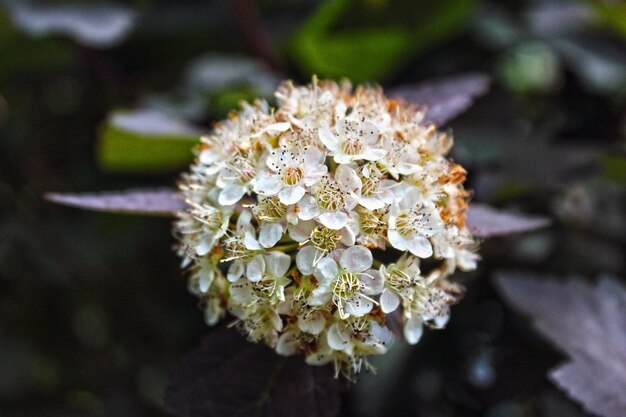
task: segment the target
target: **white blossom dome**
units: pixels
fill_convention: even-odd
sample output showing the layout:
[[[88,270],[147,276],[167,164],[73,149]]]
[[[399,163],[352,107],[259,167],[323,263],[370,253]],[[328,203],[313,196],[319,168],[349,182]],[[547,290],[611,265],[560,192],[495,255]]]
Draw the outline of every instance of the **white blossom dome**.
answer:
[[[438,130],[417,107],[384,97],[381,89],[314,79],[308,86],[296,86],[287,81],[276,92],[278,106],[274,110],[264,101],[243,105],[242,109],[215,125],[212,133],[202,138],[195,162],[179,184],[190,209],[180,213],[175,228],[184,267],[190,269],[190,290],[201,299],[207,323],[213,325],[230,312],[249,341],[265,343],[282,355],[302,354],[310,365],[333,363],[337,372],[352,378],[364,367],[370,367],[367,356],[383,354],[394,340],[393,328],[410,343],[418,343],[424,326],[441,329],[449,319],[450,307],[461,296],[461,288],[447,279],[456,269],[471,270],[477,266],[476,244],[464,223],[469,193],[464,190],[465,170],[445,157],[452,145],[451,133]]]

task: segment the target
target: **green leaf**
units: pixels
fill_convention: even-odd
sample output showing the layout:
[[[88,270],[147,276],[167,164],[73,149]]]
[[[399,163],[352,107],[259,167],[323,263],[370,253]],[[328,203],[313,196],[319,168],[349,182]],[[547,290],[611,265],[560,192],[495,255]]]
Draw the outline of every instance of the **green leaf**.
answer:
[[[619,32],[623,35],[626,35],[626,5],[622,2],[612,2],[597,0],[589,0],[593,9],[603,22],[608,26]]]
[[[601,158],[601,164],[603,168],[605,177],[622,184],[626,183],[626,156],[616,155],[606,155]]]
[[[347,28],[335,28],[353,15],[352,11],[362,13],[365,6],[362,2],[354,0],[329,0],[319,9],[293,38],[290,46],[291,52],[297,62],[306,72],[324,77],[348,77],[356,81],[364,81],[379,80],[388,76],[398,69],[404,61],[454,33],[466,22],[473,2],[469,0],[447,0],[434,3],[419,1],[410,4],[409,19],[394,19],[368,26],[346,24]],[[384,14],[389,8],[388,14],[399,13],[393,2],[389,2],[381,11],[369,11],[373,14]]]
[[[0,9],[0,57],[10,57],[10,59],[0,59],[0,82],[13,75],[20,74],[38,72],[51,72],[67,66],[71,64],[74,58],[73,53],[66,44],[54,39],[31,39],[19,33],[10,22],[8,16],[3,15]]]
[[[200,133],[183,121],[176,119],[154,110],[140,110],[132,112],[114,114],[100,132],[98,151],[98,160],[102,169],[111,172],[166,172],[183,168],[193,160],[192,147],[199,142]]]

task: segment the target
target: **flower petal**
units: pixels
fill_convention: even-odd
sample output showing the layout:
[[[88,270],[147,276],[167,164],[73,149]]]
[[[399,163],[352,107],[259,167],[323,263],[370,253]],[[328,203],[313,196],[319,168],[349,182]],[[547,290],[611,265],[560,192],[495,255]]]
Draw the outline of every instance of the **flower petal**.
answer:
[[[263,130],[271,135],[275,135],[279,133],[284,132],[290,129],[291,128],[291,124],[287,122],[276,122],[278,123],[271,124],[265,127]]]
[[[320,286],[312,291],[311,296],[307,299],[307,303],[311,306],[320,306],[327,305],[331,300],[332,294],[327,286]]]
[[[369,148],[367,148],[359,155],[361,158],[370,161],[377,161],[381,159],[386,155],[387,151],[383,149]]]
[[[407,245],[407,249],[413,254],[421,258],[428,258],[433,255],[433,251],[432,246],[429,240],[422,236],[418,236],[406,241]]]
[[[274,149],[268,157],[266,161],[266,165],[272,170],[276,172],[281,168],[285,166],[285,161],[291,161],[294,155],[287,149],[282,147],[277,149]]]
[[[387,327],[379,324],[375,322],[371,322],[371,330],[372,336],[378,340],[381,344],[387,348],[391,346],[394,343],[395,339],[393,332]]]
[[[339,138],[332,133],[329,128],[321,128],[319,131],[319,139],[329,150],[333,151],[337,151],[340,146],[340,142]]]
[[[347,249],[341,254],[340,263],[342,267],[350,272],[362,272],[370,268],[373,262],[373,257],[371,251],[364,246],[356,245]]]
[[[328,282],[336,277],[339,271],[337,264],[334,260],[329,257],[325,257],[317,262],[314,272],[315,277],[322,283]]]
[[[328,340],[328,344],[332,349],[337,350],[344,350],[349,347],[350,342],[350,338],[345,333],[340,330],[339,325],[336,323],[329,328],[327,336]]]
[[[326,324],[326,320],[324,316],[320,311],[315,310],[299,316],[298,319],[298,326],[301,331],[315,335],[321,333],[324,329]]]
[[[298,204],[299,210],[298,217],[303,220],[310,220],[314,218],[319,215],[320,211],[314,196],[309,194],[305,194],[301,199]]]
[[[431,326],[436,329],[441,329],[445,327],[448,322],[450,318],[450,314],[446,314],[444,315],[435,317],[430,323]]]
[[[279,355],[285,356],[289,356],[293,355],[297,353],[297,347],[298,333],[294,330],[284,332],[279,338],[276,345],[275,350]]]
[[[256,193],[267,196],[271,196],[276,194],[283,188],[283,184],[281,180],[278,176],[272,175],[265,173],[261,173],[257,179],[255,180],[253,188]]]
[[[337,181],[346,189],[351,191],[360,190],[362,186],[362,181],[358,176],[353,168],[349,165],[342,164],[338,166],[335,175]]]
[[[239,303],[245,304],[249,304],[255,301],[254,291],[251,282],[246,279],[242,278],[233,283],[230,287],[229,291],[231,296],[233,300]]]
[[[235,261],[230,266],[227,273],[227,278],[229,282],[234,282],[238,280],[244,273],[245,269],[243,262],[239,261]]]
[[[278,194],[280,202],[286,205],[290,205],[293,204],[298,203],[305,193],[305,189],[301,186],[295,186],[291,187],[287,187],[282,189]]]
[[[310,238],[311,233],[316,226],[315,221],[301,221],[296,224],[292,224],[288,225],[288,233],[291,239],[297,242],[301,242],[305,241]]]
[[[236,183],[232,183],[225,186],[221,191],[219,195],[218,200],[219,204],[227,206],[232,205],[238,202],[243,196],[246,192],[246,187],[240,184]]]
[[[374,305],[373,301],[359,294],[349,299],[346,303],[346,312],[353,316],[359,317],[364,315],[368,313],[373,309]]]
[[[291,257],[284,253],[276,251],[272,251],[267,255],[265,255],[265,262],[267,269],[272,276],[277,277],[283,277],[287,272],[291,264]]]
[[[318,220],[325,226],[330,229],[335,230],[339,230],[347,224],[348,220],[348,216],[345,212],[339,211],[333,212],[326,212],[318,216]]]
[[[397,249],[402,251],[407,250],[407,243],[403,237],[395,230],[391,229],[389,229],[387,233],[387,236],[390,243],[393,247]]]
[[[248,262],[246,269],[246,275],[248,279],[252,282],[257,282],[261,280],[265,269],[265,263],[264,259],[262,255],[256,255],[253,259]]]
[[[315,184],[323,176],[327,173],[328,169],[325,165],[317,165],[306,168],[305,173],[304,182],[306,186],[311,186]]]
[[[299,271],[304,275],[310,275],[314,272],[315,268],[315,261],[319,255],[318,249],[312,246],[306,246],[299,250],[296,256],[296,264]]]
[[[245,247],[250,250],[258,250],[262,249],[262,248],[254,235],[252,231],[246,231],[244,235],[244,240],[243,242]]]
[[[376,197],[369,196],[363,197],[363,196],[359,198],[358,199],[358,203],[362,205],[364,207],[369,210],[376,210],[384,207],[385,203],[381,200]]]
[[[356,234],[354,230],[348,225],[349,226],[340,230],[340,242],[345,245],[348,246],[352,246],[355,244],[356,240]]]
[[[380,294],[383,290],[384,286],[384,279],[382,273],[379,271],[374,269],[370,269],[360,274],[359,279],[363,283],[365,287],[363,292],[368,295],[376,295]]]
[[[199,256],[203,256],[207,254],[212,250],[216,240],[216,235],[212,233],[208,235],[203,236],[199,243],[196,247],[196,254]]]
[[[204,267],[199,275],[199,279],[198,283],[200,292],[205,293],[208,291],[215,277],[215,270],[212,268]]]
[[[420,339],[423,333],[423,328],[422,321],[420,317],[416,315],[412,315],[405,323],[403,331],[406,341],[410,344],[416,344]]]
[[[400,303],[400,298],[392,291],[387,288],[385,288],[382,293],[380,299],[380,305],[382,310],[385,314],[389,314],[397,309]]]
[[[283,233],[283,227],[278,223],[264,223],[260,228],[259,237],[258,241],[261,246],[265,248],[270,248],[274,246],[281,238]]]
[[[237,230],[239,230],[249,225],[252,218],[252,214],[251,211],[246,209],[241,212],[238,219],[237,220]]]

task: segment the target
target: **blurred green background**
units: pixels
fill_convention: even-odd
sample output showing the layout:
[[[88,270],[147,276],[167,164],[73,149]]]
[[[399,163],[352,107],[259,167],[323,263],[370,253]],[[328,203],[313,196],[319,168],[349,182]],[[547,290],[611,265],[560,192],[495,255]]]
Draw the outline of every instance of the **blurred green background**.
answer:
[[[476,70],[492,76],[491,92],[451,125],[457,142],[451,156],[467,168],[475,200],[510,209],[553,217],[554,226],[543,231],[484,242],[479,271],[458,276],[468,288],[467,298],[455,308],[447,330],[427,333],[415,349],[401,343],[377,361],[380,377],[366,377],[347,394],[341,415],[355,417],[394,416],[577,417],[586,414],[545,379],[546,372],[564,358],[503,303],[489,280],[495,270],[510,269],[592,277],[603,275],[624,276],[626,241],[626,7],[621,1],[337,0],[272,0],[138,1],[122,3],[0,1],[0,416],[164,416],[163,393],[169,373],[208,330],[172,251],[170,220],[85,212],[46,204],[41,197],[45,191],[97,191],[172,184],[191,159],[190,149],[197,137],[242,100],[270,96],[281,78],[307,82],[313,75],[376,82],[388,88]]]

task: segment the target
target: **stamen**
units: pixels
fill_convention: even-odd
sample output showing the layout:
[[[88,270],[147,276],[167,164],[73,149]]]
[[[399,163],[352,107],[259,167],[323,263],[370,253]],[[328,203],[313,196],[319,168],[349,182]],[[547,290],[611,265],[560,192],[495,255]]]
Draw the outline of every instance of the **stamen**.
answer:
[[[277,197],[273,196],[274,197],[266,197],[261,199],[258,204],[253,207],[252,210],[254,214],[259,220],[269,222],[276,222],[281,220],[285,217],[287,210],[287,206],[281,203]]]
[[[289,166],[279,171],[282,181],[286,184],[291,186],[299,184],[303,180],[304,176],[301,166]]]
[[[345,272],[337,277],[333,287],[333,291],[334,297],[341,300],[345,300],[350,298],[357,294],[359,290],[363,289],[364,286],[358,278],[357,274],[349,272]]]
[[[320,225],[316,227],[311,233],[310,240],[313,245],[318,249],[324,252],[329,252],[336,248],[337,245],[341,238],[341,237],[338,231],[330,229]]]
[[[333,179],[328,176],[324,176],[320,182],[320,183],[317,195],[317,202],[320,207],[328,211],[336,211],[344,207],[345,203],[345,196],[338,183]]]
[[[383,219],[384,211],[380,209],[372,211],[364,209],[363,210],[359,210],[360,228],[363,234],[370,236],[380,236],[386,234],[387,223]]]
[[[396,229],[400,235],[407,239],[412,237],[422,229],[426,228],[433,229],[427,226],[430,215],[421,210],[421,208],[414,208],[409,211],[398,214],[396,222]]]
[[[350,155],[355,155],[359,154],[362,150],[362,143],[359,137],[349,137],[344,140],[342,145],[342,149],[345,154]]]
[[[239,259],[244,260],[250,260],[256,255],[256,251],[248,249],[244,244],[243,239],[239,236],[232,236],[224,241],[224,248],[226,252],[226,258],[222,259],[222,262],[227,262],[233,260]]]
[[[238,179],[243,183],[247,183],[254,178],[256,173],[255,168],[255,164],[251,159],[249,155],[237,154],[233,159],[227,166],[236,174]]]

